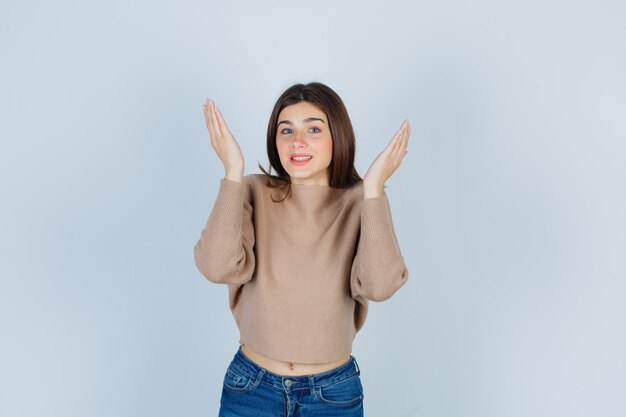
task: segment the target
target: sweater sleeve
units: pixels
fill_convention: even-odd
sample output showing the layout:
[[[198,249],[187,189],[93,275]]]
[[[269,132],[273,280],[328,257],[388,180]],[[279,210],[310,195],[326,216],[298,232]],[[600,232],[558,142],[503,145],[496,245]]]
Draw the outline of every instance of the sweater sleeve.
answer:
[[[241,285],[251,280],[255,269],[255,259],[254,248],[255,240],[253,220],[253,208],[250,202],[245,198],[246,190],[245,184],[230,180],[222,179],[215,203],[207,222],[194,248],[194,257],[197,268],[208,280],[217,283]]]
[[[390,206],[385,191],[382,196],[364,199],[362,204],[360,233],[357,250],[351,269],[350,287],[353,299],[360,296],[372,301],[383,301],[391,297],[408,279],[408,271],[399,247],[393,226]]]

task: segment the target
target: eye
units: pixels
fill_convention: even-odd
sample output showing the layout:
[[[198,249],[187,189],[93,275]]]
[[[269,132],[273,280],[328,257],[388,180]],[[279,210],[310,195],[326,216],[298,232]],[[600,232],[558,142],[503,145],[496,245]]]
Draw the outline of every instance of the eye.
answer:
[[[320,129],[316,127],[313,127],[309,130],[314,132],[311,133],[318,133],[322,131]]]
[[[282,134],[286,134],[291,133],[291,129],[287,128],[286,128],[281,131],[279,132]]]

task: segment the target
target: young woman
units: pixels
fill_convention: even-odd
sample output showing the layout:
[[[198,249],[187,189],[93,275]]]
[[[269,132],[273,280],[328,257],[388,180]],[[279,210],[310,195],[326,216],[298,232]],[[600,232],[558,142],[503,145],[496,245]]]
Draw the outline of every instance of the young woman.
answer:
[[[244,175],[244,157],[216,104],[208,98],[203,107],[212,146],[223,164],[225,171],[211,214],[194,248],[195,263],[207,280],[228,285],[229,306],[240,332],[239,348],[225,372],[219,417],[244,416],[266,417],[287,416],[363,416],[363,394],[358,363],[351,353],[353,340],[365,321],[369,301],[382,301],[391,297],[409,278],[394,230],[384,184],[399,166],[406,152],[411,126],[405,121],[382,152],[375,159],[362,180],[354,167],[355,136],[347,111],[340,97],[327,85],[315,83],[291,85],[278,99],[270,117],[267,134],[267,150],[270,164],[269,173],[259,166],[263,174]]]

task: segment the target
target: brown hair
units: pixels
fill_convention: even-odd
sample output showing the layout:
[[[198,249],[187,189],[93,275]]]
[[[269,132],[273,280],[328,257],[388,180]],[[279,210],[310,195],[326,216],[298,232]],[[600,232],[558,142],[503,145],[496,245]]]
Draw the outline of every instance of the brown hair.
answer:
[[[278,99],[274,107],[269,120],[267,132],[267,153],[270,164],[268,173],[259,162],[259,168],[267,177],[266,185],[271,188],[286,188],[287,192],[281,201],[288,197],[291,191],[291,179],[281,163],[276,144],[276,136],[279,114],[285,107],[305,101],[315,105],[327,115],[331,135],[333,140],[331,161],[329,167],[329,186],[336,188],[346,188],[362,180],[354,166],[355,152],[355,134],[346,108],[342,100],[336,92],[324,84],[317,82],[312,82],[307,84],[296,84],[288,88]],[[271,179],[278,180],[279,184],[272,183]],[[272,168],[276,171],[276,175],[271,174]]]

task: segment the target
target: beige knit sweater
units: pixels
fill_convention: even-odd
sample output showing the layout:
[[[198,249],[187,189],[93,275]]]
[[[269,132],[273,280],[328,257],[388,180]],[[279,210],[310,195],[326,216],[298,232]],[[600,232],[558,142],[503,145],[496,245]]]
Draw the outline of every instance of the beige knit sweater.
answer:
[[[241,183],[225,179],[221,180],[218,194],[208,220],[194,248],[195,263],[202,274],[211,282],[228,284],[229,306],[240,332],[240,341],[256,352],[278,360],[302,363],[321,363],[337,360],[352,352],[352,342],[365,321],[368,309],[368,301],[383,301],[392,296],[408,279],[408,272],[394,232],[390,208],[386,193],[378,197],[364,199],[362,180],[348,189],[338,189],[322,185],[291,184],[291,196],[281,202],[272,202],[270,195],[277,199],[283,198],[284,191],[267,187],[264,174],[245,175]]]

